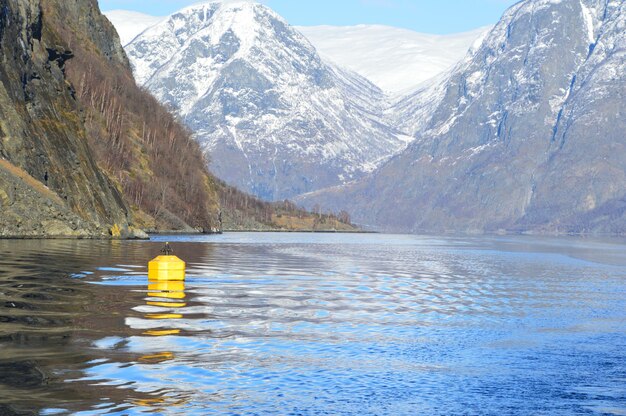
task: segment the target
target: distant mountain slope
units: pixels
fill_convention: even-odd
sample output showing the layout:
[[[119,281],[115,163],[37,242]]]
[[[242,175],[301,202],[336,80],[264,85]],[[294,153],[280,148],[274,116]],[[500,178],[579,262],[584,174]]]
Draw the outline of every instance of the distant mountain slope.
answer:
[[[154,16],[127,10],[114,10],[103,13],[112,23],[115,27],[119,35],[122,45],[126,45],[147,28],[156,24],[165,18],[162,17]]]
[[[331,26],[297,27],[300,32],[304,34],[324,57],[363,76],[385,91],[395,95],[414,89],[421,83],[439,75],[443,72],[450,69],[463,58],[472,44],[491,28],[481,28],[470,32],[443,36],[420,33],[405,29],[379,25],[358,25],[345,27]]]
[[[383,113],[388,104],[382,91],[361,76],[324,63],[312,45],[277,14],[263,5],[247,2],[210,2],[184,9],[145,31],[126,47],[137,81],[149,89],[160,101],[173,108],[195,133],[195,137],[212,157],[211,170],[229,183],[268,200],[279,200],[356,179],[371,171],[393,154],[405,148],[408,138],[386,124]]]
[[[436,83],[421,90],[401,103],[404,122],[419,137],[409,148],[366,179],[346,187],[324,191],[305,197],[308,204],[320,203],[327,207],[352,209],[356,221],[389,229],[407,231],[480,231],[597,232],[626,233],[626,118],[624,114],[626,99],[626,2],[614,0],[525,0],[511,7],[481,45],[453,71]]]

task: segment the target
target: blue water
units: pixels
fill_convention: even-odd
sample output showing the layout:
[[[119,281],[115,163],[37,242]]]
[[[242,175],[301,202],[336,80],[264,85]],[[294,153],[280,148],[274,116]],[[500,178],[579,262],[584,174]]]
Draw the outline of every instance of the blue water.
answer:
[[[18,260],[1,262],[13,266],[7,278],[11,283],[30,273],[32,280],[50,278],[50,272],[28,262],[43,250],[53,253],[51,262],[65,277],[54,278],[59,286],[76,290],[76,294],[43,301],[31,296],[34,307],[18,313],[38,318],[67,314],[67,322],[16,326],[14,322],[0,323],[0,348],[14,352],[13,362],[29,362],[48,378],[45,384],[25,388],[4,382],[12,400],[6,403],[14,410],[35,408],[42,414],[292,415],[626,415],[626,243],[619,240],[551,239],[523,237],[466,238],[377,235],[233,233],[221,236],[161,236],[150,242],[69,242],[43,243],[6,242],[0,247]],[[147,288],[146,264],[166,240],[189,265],[184,290],[174,289],[175,298],[160,298]],[[15,298],[0,286],[0,307]],[[32,334],[50,333],[41,340]]]

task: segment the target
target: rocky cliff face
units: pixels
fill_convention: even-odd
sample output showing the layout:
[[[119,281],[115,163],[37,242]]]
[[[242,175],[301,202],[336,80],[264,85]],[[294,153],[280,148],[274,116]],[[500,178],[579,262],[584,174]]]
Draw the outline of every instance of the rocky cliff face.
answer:
[[[346,187],[307,196],[306,202],[337,208],[351,208],[357,221],[401,231],[479,231],[597,232],[626,233],[626,121],[623,110],[626,99],[626,3],[614,0],[525,0],[510,8],[492,31],[457,68],[440,81],[399,102],[395,110],[398,125],[414,134],[417,139],[408,149],[363,181]]]
[[[2,211],[0,218],[0,236],[67,236],[100,237],[109,235],[114,227],[115,234],[129,235],[128,211],[119,192],[98,168],[88,147],[81,109],[75,97],[73,87],[66,81],[65,64],[74,57],[68,45],[64,44],[49,24],[44,13],[45,4],[38,0],[1,0],[0,5],[0,140],[0,203]],[[120,60],[124,53],[110,49],[106,51]]]
[[[322,62],[314,47],[298,32],[273,11],[262,5],[241,1],[228,2],[211,2],[182,10],[143,32],[126,47],[138,82],[153,92],[158,99],[176,110],[211,157],[211,168],[217,176],[242,189],[269,200],[279,200],[313,190],[354,180],[371,171],[388,157],[406,146],[405,137],[384,123],[383,112],[387,101],[381,90],[360,76]]]
[[[84,110],[85,126],[89,132],[87,139],[99,166],[115,184],[129,204],[135,224],[147,230],[215,231],[219,226],[219,204],[215,179],[208,173],[202,153],[187,131],[166,108],[159,104],[149,93],[137,87],[115,29],[99,11],[95,0],[68,2],[57,0],[46,0],[44,14],[55,28],[65,44],[73,45],[74,58],[65,65],[67,78],[75,88],[75,94]]]

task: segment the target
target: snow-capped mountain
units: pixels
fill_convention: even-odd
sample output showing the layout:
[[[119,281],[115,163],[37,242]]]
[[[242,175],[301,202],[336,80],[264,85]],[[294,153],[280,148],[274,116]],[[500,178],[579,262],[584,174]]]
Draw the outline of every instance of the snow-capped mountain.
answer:
[[[111,10],[113,11],[104,12],[105,16],[112,22],[116,29],[120,38],[122,45],[126,45],[147,28],[153,26],[165,18],[161,17],[153,16],[137,12],[125,10]]]
[[[599,232],[626,232],[626,118],[624,114],[626,98],[626,2],[619,0],[525,0],[511,7],[496,26],[453,71],[396,104],[396,116],[418,138],[407,149],[364,180],[349,186],[308,195],[305,201],[336,209],[349,208],[359,221],[398,230],[528,231]]]
[[[491,27],[481,28],[470,32],[448,35],[437,35],[414,32],[410,30],[380,25],[359,25],[355,26],[327,26],[297,27],[315,46],[323,58],[356,72],[371,81],[386,92],[396,96],[416,89],[419,84],[438,76],[450,69],[464,57],[473,43],[491,29]]]
[[[424,82],[441,75],[459,62],[466,54],[473,43],[489,31],[492,27],[486,27],[463,33],[444,35],[421,33],[406,29],[381,25],[325,26],[298,26],[294,28],[304,35],[314,46],[323,59],[355,72],[364,77],[391,95],[396,96],[411,92]],[[115,10],[104,13],[118,30],[123,45],[126,45],[142,32],[166,18],[125,10]]]
[[[212,157],[211,169],[226,181],[266,199],[276,200],[358,179],[404,148],[411,139],[390,128],[384,121],[384,110],[389,104],[380,89],[359,75],[324,62],[307,39],[269,8],[257,3],[232,1],[206,3],[183,9],[144,31],[126,47],[137,81],[149,89],[161,101],[171,106],[194,132],[198,140]]]

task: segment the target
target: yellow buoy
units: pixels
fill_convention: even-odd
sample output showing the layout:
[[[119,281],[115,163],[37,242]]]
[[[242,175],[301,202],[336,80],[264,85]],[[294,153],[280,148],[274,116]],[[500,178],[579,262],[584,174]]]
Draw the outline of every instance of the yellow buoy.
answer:
[[[163,255],[160,255],[148,263],[148,279],[151,281],[185,281],[185,270],[186,266],[185,262],[180,259],[176,256],[172,255],[173,251],[167,242],[162,251]]]

